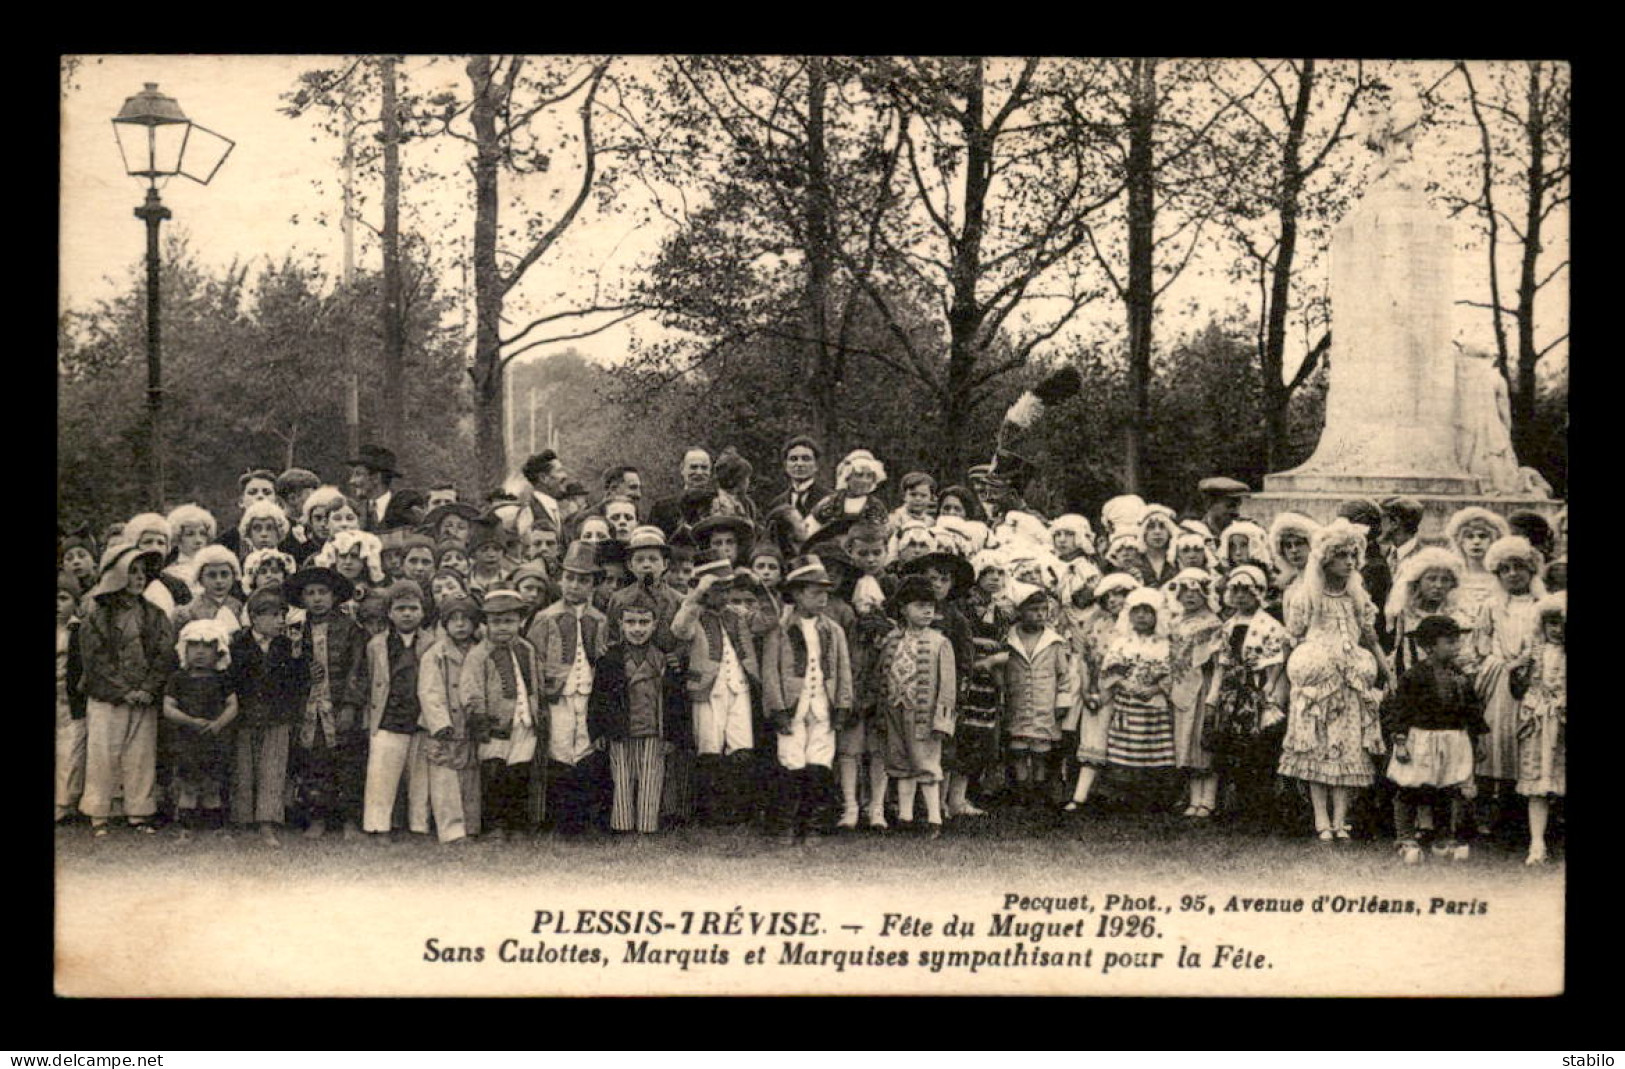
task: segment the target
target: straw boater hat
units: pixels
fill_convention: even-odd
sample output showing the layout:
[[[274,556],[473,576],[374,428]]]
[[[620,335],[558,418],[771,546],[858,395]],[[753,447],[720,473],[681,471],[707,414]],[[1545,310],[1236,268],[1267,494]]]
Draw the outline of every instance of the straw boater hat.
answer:
[[[808,585],[830,588],[835,585],[828,573],[821,558],[815,555],[809,555],[792,559],[780,586],[787,591],[799,586]]]
[[[487,591],[480,606],[480,611],[485,618],[498,613],[511,612],[525,612],[529,606],[518,593],[509,588],[494,588]]]
[[[696,583],[704,576],[711,575],[716,577],[715,586],[726,586],[732,583],[734,567],[730,560],[722,554],[710,551],[703,551],[695,555],[692,578]]]

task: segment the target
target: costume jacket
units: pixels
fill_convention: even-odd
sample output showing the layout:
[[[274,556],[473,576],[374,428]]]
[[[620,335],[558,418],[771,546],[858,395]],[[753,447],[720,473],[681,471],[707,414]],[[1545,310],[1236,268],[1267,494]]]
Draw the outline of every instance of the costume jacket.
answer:
[[[237,695],[239,710],[238,723],[253,726],[275,726],[297,722],[302,714],[309,682],[309,661],[302,657],[295,657],[292,643],[285,634],[274,637],[263,652],[251,628],[243,628],[233,635],[230,647],[230,664],[226,671],[231,691]]]
[[[798,707],[807,670],[808,649],[799,619],[793,615],[789,622],[767,634],[764,648],[762,668],[765,712],[780,724],[788,723]],[[844,631],[830,616],[821,613],[814,620],[820,651],[820,667],[833,724],[838,728],[848,725],[854,709],[852,665]]]
[[[608,645],[608,621],[605,615],[589,603],[583,610],[578,628],[574,610],[561,599],[538,614],[526,636],[540,663],[543,680],[541,689],[544,696],[550,698],[559,696],[575,661],[578,641],[583,645],[589,665],[596,665]]]
[[[1068,642],[1052,628],[1046,627],[1040,633],[1030,655],[1023,646],[1015,627],[1007,634],[1004,648],[1009,654],[1002,668],[1006,710],[1007,736],[1057,742],[1062,738],[1056,711],[1068,712],[1076,705],[1077,697],[1073,692],[1075,676],[1071,668]]]
[[[346,696],[346,704],[366,709],[366,728],[369,735],[377,732],[382,724],[392,680],[400,687],[416,694],[420,662],[432,640],[428,634],[419,631],[410,650],[403,650],[400,656],[391,658],[388,639],[396,632],[391,629],[369,637],[362,656],[357,658]]]
[[[886,689],[885,704],[901,713],[900,724],[916,740],[929,740],[934,732],[952,734],[955,725],[956,689],[955,657],[951,644],[941,632],[929,629],[912,634],[904,630],[893,631],[882,647],[880,672]],[[906,689],[899,693],[894,686],[894,661],[904,643],[911,643],[914,658]]]
[[[364,655],[369,635],[352,617],[335,609],[328,615],[326,641],[327,657],[325,665],[319,667],[316,663],[311,623],[308,618],[301,637],[301,654],[313,676],[319,670],[325,670],[329,689],[329,697],[334,705],[337,729],[342,732],[357,730],[360,725],[350,720],[355,707],[344,701],[347,689],[357,664]]]
[[[477,766],[476,746],[472,739],[467,711],[462,702],[459,689],[460,674],[469,653],[440,632],[433,643],[420,657],[418,683],[420,709],[419,726],[431,736],[425,740],[425,753],[431,764],[460,770]],[[432,736],[448,728],[453,732],[449,739],[439,739]]]
[[[610,647],[599,660],[594,673],[593,687],[588,706],[588,732],[593,739],[625,740],[631,736],[631,717],[627,673],[627,645],[617,644]],[[659,682],[658,737],[684,747],[691,743],[691,730],[682,669],[665,666],[665,654],[656,647],[655,655],[662,663]]]
[[[466,654],[457,683],[459,699],[469,720],[470,729],[477,738],[508,738],[511,732],[517,704],[517,686],[509,687],[504,682],[505,671],[497,661],[498,650],[488,641],[482,641]],[[548,725],[547,704],[542,695],[543,672],[534,647],[528,640],[516,637],[512,644],[519,670],[524,675],[535,733],[541,741],[547,739]],[[538,753],[545,757],[546,746],[544,741],[538,745]]]
[[[1483,712],[1483,702],[1476,692],[1473,682],[1464,672],[1453,666],[1444,668],[1422,660],[1406,670],[1400,678],[1393,703],[1387,704],[1393,716],[1388,728],[1396,735],[1414,728],[1428,730],[1465,730],[1474,737],[1489,731]]]
[[[85,599],[90,603],[82,612],[83,623],[80,630],[80,653],[83,670],[82,690],[88,698],[122,705],[126,692],[142,689],[159,702],[168,677],[174,666],[174,632],[164,612],[145,598],[118,591],[111,594]],[[121,631],[118,621],[121,613],[130,609],[132,604],[138,606],[138,631],[134,634]],[[120,657],[120,648],[130,643],[138,643],[140,648],[128,647]]]
[[[760,686],[762,679],[757,656],[755,637],[769,632],[776,623],[767,611],[754,612],[748,619],[731,612],[706,609],[686,600],[672,622],[672,634],[680,642],[688,642],[687,690],[691,701],[708,702],[722,662],[724,641],[729,641],[753,690]]]

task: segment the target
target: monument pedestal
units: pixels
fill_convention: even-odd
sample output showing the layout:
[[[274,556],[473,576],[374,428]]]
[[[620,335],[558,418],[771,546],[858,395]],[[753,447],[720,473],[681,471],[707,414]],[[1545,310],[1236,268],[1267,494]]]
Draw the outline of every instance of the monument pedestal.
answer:
[[[1242,509],[1246,517],[1267,528],[1275,516],[1283,512],[1297,512],[1325,525],[1336,517],[1338,508],[1350,500],[1362,498],[1380,502],[1383,498],[1397,494],[1413,498],[1424,507],[1424,518],[1419,534],[1425,539],[1442,538],[1444,525],[1452,513],[1469,506],[1480,506],[1504,516],[1519,510],[1535,511],[1554,524],[1563,502],[1536,496],[1494,496],[1475,494],[1432,493],[1410,489],[1393,489],[1391,480],[1373,479],[1368,490],[1351,489],[1333,492],[1309,490],[1281,490],[1273,488],[1272,483],[1279,476],[1267,476],[1265,492],[1248,495]]]

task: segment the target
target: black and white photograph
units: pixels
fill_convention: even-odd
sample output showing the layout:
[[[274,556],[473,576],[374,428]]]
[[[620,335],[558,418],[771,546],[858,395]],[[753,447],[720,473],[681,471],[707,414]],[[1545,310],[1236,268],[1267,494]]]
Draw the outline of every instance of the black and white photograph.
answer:
[[[1567,555],[1571,64],[1560,60],[657,54],[65,54],[59,66],[54,991],[68,997],[808,995],[1553,996],[1565,993]]]

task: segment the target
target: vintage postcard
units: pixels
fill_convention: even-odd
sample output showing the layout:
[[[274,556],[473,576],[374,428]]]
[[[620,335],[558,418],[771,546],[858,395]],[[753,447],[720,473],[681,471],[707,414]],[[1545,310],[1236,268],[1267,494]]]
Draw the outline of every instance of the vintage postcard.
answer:
[[[793,56],[65,55],[61,91],[55,989],[62,996],[799,995],[1550,996],[1564,991],[1569,67],[1555,62]]]

